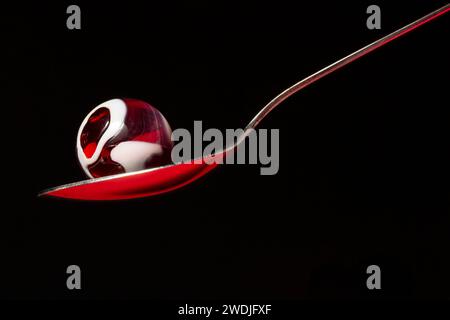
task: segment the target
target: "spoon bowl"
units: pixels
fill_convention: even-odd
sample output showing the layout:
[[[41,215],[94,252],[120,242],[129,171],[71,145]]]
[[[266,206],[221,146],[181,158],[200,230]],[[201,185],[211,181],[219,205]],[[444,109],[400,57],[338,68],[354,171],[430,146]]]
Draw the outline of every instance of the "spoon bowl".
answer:
[[[140,171],[84,180],[79,182],[64,185],[43,191],[39,196],[49,196],[81,200],[117,200],[138,198],[151,196],[172,191],[190,183],[198,179],[216,167],[215,163],[210,164],[202,163],[181,163],[154,168]]]

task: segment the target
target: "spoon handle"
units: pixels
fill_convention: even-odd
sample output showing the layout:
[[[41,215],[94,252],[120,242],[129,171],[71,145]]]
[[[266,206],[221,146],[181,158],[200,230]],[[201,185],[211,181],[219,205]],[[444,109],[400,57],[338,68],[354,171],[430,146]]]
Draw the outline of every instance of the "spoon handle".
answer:
[[[244,130],[244,134],[241,136],[236,145],[240,144],[250,133],[251,129],[253,129],[276,107],[289,97],[304,88],[333,72],[358,59],[397,38],[402,36],[428,22],[442,15],[450,10],[450,3],[442,7],[407,25],[364,47],[331,64],[311,75],[296,83],[282,92],[274,98],[266,105],[261,110],[251,121]]]

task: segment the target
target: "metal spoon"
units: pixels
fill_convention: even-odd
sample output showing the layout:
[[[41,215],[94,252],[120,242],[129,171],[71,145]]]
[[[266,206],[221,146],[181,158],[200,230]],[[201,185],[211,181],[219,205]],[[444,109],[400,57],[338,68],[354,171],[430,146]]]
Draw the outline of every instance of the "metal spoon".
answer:
[[[217,164],[210,161],[202,161],[202,163],[185,163],[173,164],[145,170],[86,180],[68,184],[45,190],[38,195],[83,200],[115,200],[137,198],[155,195],[171,191],[191,183],[215,168]],[[322,78],[397,38],[442,15],[450,10],[450,3],[372,43],[356,51],[296,83],[282,92],[267,104],[261,110],[249,123],[242,134],[234,145],[211,157],[225,156],[245,140],[252,130],[276,107],[289,97],[304,88]]]

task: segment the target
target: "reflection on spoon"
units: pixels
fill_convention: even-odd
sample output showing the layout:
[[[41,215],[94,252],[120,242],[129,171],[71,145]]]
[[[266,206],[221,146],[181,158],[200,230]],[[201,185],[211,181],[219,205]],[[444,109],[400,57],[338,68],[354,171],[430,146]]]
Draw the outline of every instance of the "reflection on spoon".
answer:
[[[43,191],[39,196],[50,196],[82,200],[114,200],[138,198],[155,195],[171,191],[186,185],[196,180],[215,168],[217,164],[206,161],[200,163],[184,163],[168,165],[145,170],[86,180],[60,186]],[[397,38],[442,15],[450,10],[450,3],[439,9],[376,41],[356,51],[298,82],[281,93],[272,100],[253,118],[237,141],[235,145],[211,157],[224,156],[243,142],[253,129],[276,107],[286,99],[295,93],[320,79]]]

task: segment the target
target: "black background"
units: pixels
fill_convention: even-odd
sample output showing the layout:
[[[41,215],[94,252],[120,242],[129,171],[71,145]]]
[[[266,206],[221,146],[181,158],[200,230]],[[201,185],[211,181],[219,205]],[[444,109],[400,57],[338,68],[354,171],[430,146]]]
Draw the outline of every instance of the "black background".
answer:
[[[73,2],[24,4],[2,7],[3,60],[6,72],[3,136],[2,247],[0,293],[2,298],[138,298],[163,300],[218,299],[386,298],[450,298],[448,151],[449,15],[442,17],[329,76],[286,101],[261,124],[262,128],[280,128],[280,170],[276,176],[259,176],[259,166],[223,166],[193,184],[171,193],[145,199],[117,202],[84,202],[37,198],[37,193],[44,188],[84,179],[76,159],[75,142],[78,127],[87,113],[97,104],[115,97],[131,97],[150,102],[164,114],[173,128],[192,128],[194,120],[202,120],[204,127],[229,128],[244,127],[266,102],[291,84],[380,37],[442,6],[446,1],[375,1],[382,9],[382,30],[366,29],[366,9],[372,2],[328,1],[253,3],[199,0],[169,3],[107,2],[76,2],[82,9],[82,29],[71,31],[66,28],[66,7]],[[66,290],[66,268],[73,263],[82,268],[82,291]],[[366,268],[375,263],[382,269],[382,291],[366,290]]]

